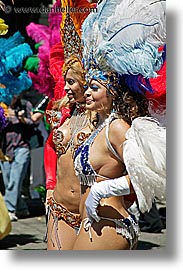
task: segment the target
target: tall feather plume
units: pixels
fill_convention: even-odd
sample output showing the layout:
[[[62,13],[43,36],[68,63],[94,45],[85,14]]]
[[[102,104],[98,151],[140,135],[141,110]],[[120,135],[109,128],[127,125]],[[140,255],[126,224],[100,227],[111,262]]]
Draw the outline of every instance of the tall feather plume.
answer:
[[[91,55],[93,55],[99,67],[103,70],[112,70],[117,72],[120,74],[141,74],[145,77],[155,77],[157,72],[160,68],[163,62],[161,53],[158,51],[158,47],[165,44],[165,35],[166,31],[165,26],[165,0],[153,1],[155,0],[103,0],[98,6],[98,13],[92,15],[87,18],[83,25],[84,60],[86,67],[89,67],[90,59]]]
[[[0,38],[0,102],[3,102],[9,105],[14,94],[18,94],[24,90],[29,88],[32,84],[31,80],[23,69],[23,65],[25,60],[31,55],[32,55],[32,51],[30,47],[27,43],[23,43],[25,39],[20,33],[21,32],[17,32],[13,35],[8,38]]]
[[[6,67],[5,65],[6,71],[3,73],[8,73],[9,70],[11,70],[14,72],[20,71],[20,70],[23,66],[23,64],[26,58],[32,55],[32,51],[29,45],[30,44],[24,43],[21,44],[9,50],[5,53],[5,57]]]
[[[0,102],[3,102],[10,105],[13,95],[17,95],[21,93],[21,92],[30,88],[32,84],[32,80],[28,77],[28,75],[26,71],[22,71],[18,74],[20,75],[17,77],[10,73],[6,74],[5,74],[1,77],[0,78]]]
[[[5,53],[7,51],[23,43],[24,41],[25,43],[25,38],[23,37],[19,31],[18,31],[13,34],[13,35],[8,38],[0,38],[0,54],[2,57]]]
[[[30,37],[37,43],[39,43],[41,41],[45,41],[49,40],[50,36],[50,32],[51,32],[48,26],[43,25],[41,24],[37,24],[33,22],[31,22],[26,28],[27,33],[29,37]]]
[[[30,76],[33,82],[33,87],[41,93],[48,96],[49,98],[53,98],[54,96],[54,87],[55,85],[53,77],[50,72],[49,67],[49,60],[51,47],[57,43],[60,42],[60,29],[59,29],[62,16],[62,14],[57,12],[52,11],[49,13],[48,20],[49,24],[50,25],[46,26],[40,24],[36,24],[32,22],[26,27],[27,34],[37,43],[40,43],[38,50],[39,65],[37,73],[29,72],[29,76]],[[60,7],[60,0],[57,0],[53,6],[53,8]]]

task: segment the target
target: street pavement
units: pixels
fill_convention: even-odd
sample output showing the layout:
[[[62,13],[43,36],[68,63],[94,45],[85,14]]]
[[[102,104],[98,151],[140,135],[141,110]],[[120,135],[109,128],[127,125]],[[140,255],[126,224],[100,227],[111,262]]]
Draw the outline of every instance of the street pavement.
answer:
[[[12,229],[9,235],[2,240],[0,240],[0,250],[46,250],[46,243],[44,242],[44,238],[46,231],[46,220],[45,216],[43,212],[43,206],[40,207],[40,203],[35,201],[32,205],[34,208],[31,212],[31,216],[28,218],[20,219],[16,222],[12,222]],[[166,229],[163,229],[161,233],[152,233],[142,232],[139,241],[138,245],[137,250],[156,250],[165,249],[166,245]],[[37,216],[35,215],[37,212]]]

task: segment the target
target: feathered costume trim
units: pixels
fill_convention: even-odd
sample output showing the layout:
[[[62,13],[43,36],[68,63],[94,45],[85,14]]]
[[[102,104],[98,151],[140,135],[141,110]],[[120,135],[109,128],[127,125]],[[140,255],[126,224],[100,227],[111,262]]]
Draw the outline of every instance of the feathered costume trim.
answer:
[[[23,63],[28,56],[32,55],[32,51],[30,47],[27,43],[24,43],[25,39],[20,33],[18,30],[14,35],[6,39],[4,38],[0,38],[0,76],[1,78],[4,74],[8,74],[11,70],[11,73],[15,73],[19,72],[22,68],[23,67]]]
[[[48,21],[50,26],[45,26],[40,24],[30,23],[26,28],[28,36],[29,36],[37,43],[41,43],[41,44],[38,49],[38,51],[39,65],[37,74],[32,72],[29,72],[29,76],[30,76],[33,82],[33,87],[41,93],[49,97],[49,98],[53,98],[54,96],[54,87],[55,85],[53,77],[50,72],[49,69],[49,60],[50,50],[52,46],[59,42],[60,42],[60,25],[61,17],[62,17],[61,13],[55,12],[54,13],[54,10],[49,13]],[[60,1],[58,0],[57,1],[53,6],[53,8],[58,7],[60,7]]]
[[[11,49],[7,50],[4,54],[4,56],[1,56],[0,65],[0,77],[5,74],[6,74],[10,71],[13,72],[17,72],[23,67],[23,63],[26,58],[31,55],[32,55],[32,51],[30,47],[27,43],[23,43]]]
[[[23,37],[19,31],[18,31],[13,34],[13,35],[8,38],[0,38],[0,55],[4,55],[5,52],[25,42],[25,38]]]
[[[0,100],[1,104],[0,109],[0,131],[6,126],[6,118],[4,110],[4,106],[8,106],[5,104],[10,104],[13,96],[20,94],[24,90],[30,89],[32,82],[25,71],[23,71],[23,64],[25,60],[28,56],[32,55],[32,51],[30,47],[27,43],[24,43],[25,40],[18,30],[14,35],[7,38],[0,38]],[[4,21],[0,19],[0,34],[5,34],[8,30],[8,26],[4,24]],[[1,31],[3,27],[3,31]]]
[[[23,71],[23,65],[26,58],[32,55],[32,51],[30,47],[27,43],[24,43],[24,37],[19,33],[21,32],[17,32],[12,36],[7,39],[3,38],[0,38],[0,95],[0,101],[10,105],[13,95],[17,95],[23,91],[30,88],[32,84],[32,82],[25,71]]]
[[[50,55],[49,62],[50,72],[53,77],[55,82],[54,93],[54,100],[58,100],[62,98],[66,93],[64,89],[65,83],[64,79],[62,75],[62,69],[64,62],[64,50],[61,42],[59,42],[52,47],[50,51]]]

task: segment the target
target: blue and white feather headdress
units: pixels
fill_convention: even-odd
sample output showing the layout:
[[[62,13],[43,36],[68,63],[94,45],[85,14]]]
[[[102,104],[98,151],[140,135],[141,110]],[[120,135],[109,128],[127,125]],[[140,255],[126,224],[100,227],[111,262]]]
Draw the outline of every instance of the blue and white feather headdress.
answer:
[[[84,22],[82,29],[82,39],[84,48],[83,55],[83,60],[87,73],[89,79],[94,78],[105,78],[108,83],[112,82],[107,77],[107,71],[110,75],[113,73],[115,80],[117,75],[129,76],[130,75],[136,77],[140,75],[145,79],[152,78],[157,76],[157,72],[161,67],[163,63],[162,52],[158,50],[160,46],[165,45],[166,33],[166,0],[103,0],[98,6],[98,12],[90,14]],[[104,71],[106,75],[102,75]]]

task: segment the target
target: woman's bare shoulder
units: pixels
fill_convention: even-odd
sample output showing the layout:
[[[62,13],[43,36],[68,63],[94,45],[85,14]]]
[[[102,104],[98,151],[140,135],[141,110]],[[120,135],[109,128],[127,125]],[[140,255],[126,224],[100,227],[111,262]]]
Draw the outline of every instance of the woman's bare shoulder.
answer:
[[[118,118],[120,119],[115,119],[110,125],[109,130],[109,134],[111,134],[113,136],[125,136],[125,135],[127,131],[130,127],[130,125],[122,119]]]
[[[122,119],[116,119],[110,124],[108,136],[109,141],[120,157],[122,159],[123,159],[122,152],[122,146],[124,142],[126,139],[126,133],[130,127],[131,126]]]

